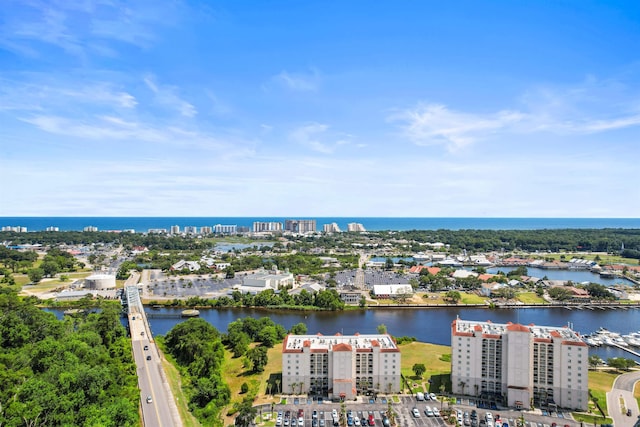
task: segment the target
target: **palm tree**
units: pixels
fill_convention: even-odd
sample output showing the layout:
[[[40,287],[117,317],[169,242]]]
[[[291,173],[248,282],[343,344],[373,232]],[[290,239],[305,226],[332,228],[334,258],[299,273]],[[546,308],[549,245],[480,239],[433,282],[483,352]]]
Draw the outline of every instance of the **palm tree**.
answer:
[[[462,381],[461,382],[460,380],[459,385],[462,389],[462,395],[466,394],[465,393],[464,391],[465,391],[466,382]]]
[[[292,382],[291,384],[290,382],[291,392],[292,395],[295,394],[295,388],[297,385],[297,383],[296,382]]]
[[[280,391],[280,385],[281,381],[278,377],[275,381],[276,387],[276,393],[277,395]]]

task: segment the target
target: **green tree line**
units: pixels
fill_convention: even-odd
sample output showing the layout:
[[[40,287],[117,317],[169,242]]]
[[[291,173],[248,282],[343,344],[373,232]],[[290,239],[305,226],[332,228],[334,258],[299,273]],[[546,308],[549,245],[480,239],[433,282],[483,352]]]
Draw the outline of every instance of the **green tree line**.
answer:
[[[34,298],[20,299],[15,291],[5,287],[0,289],[0,426],[135,426],[139,425],[139,395],[135,365],[132,359],[130,343],[119,320],[120,308],[118,303],[102,302],[98,312],[59,320],[52,314],[39,309]]]

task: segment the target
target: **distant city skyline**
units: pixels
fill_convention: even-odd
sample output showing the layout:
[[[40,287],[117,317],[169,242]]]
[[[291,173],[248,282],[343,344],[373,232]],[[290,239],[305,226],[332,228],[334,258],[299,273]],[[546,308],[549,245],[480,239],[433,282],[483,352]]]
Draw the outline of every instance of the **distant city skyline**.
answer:
[[[640,4],[633,2],[539,2],[535,1],[453,2],[278,2],[244,4],[230,1],[32,1],[7,0],[0,11],[0,216],[233,216],[366,217],[461,217],[636,218],[640,209],[636,164],[640,155]]]

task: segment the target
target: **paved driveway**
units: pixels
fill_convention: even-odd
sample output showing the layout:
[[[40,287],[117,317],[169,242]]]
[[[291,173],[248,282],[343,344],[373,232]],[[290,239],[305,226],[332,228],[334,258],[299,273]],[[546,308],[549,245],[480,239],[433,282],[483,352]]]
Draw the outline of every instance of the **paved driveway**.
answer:
[[[640,414],[637,402],[633,395],[634,386],[640,379],[640,371],[635,371],[618,376],[615,381],[612,390],[607,393],[607,405],[609,410],[609,414],[612,418],[616,427],[633,426],[638,420]],[[631,416],[626,415],[626,409],[631,409]]]

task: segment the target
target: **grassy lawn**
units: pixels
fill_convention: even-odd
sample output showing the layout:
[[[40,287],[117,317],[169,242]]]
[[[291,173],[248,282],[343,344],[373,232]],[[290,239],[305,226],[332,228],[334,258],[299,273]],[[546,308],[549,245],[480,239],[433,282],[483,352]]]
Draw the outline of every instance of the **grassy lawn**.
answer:
[[[485,297],[474,294],[463,292],[461,292],[461,303],[464,304],[485,304],[487,300]]]
[[[402,355],[401,372],[411,384],[417,384],[417,387],[412,387],[412,394],[417,391],[438,392],[438,385],[442,382],[446,383],[451,380],[449,378],[451,367],[449,359],[444,355],[450,355],[451,351],[450,347],[432,344],[417,342],[403,344],[399,346]],[[411,367],[418,363],[424,364],[427,370],[421,378],[416,377]],[[427,381],[432,379],[432,385]]]
[[[608,411],[606,399],[606,393],[611,390],[616,377],[620,374],[620,372],[612,371],[589,371],[589,387],[592,397],[597,400],[599,405],[605,414],[605,416],[608,416]],[[596,407],[592,399],[589,404],[590,413],[574,413],[574,418],[578,421],[589,423],[610,423],[612,422],[610,418],[603,419]]]
[[[244,382],[249,386],[249,393],[256,393],[256,398],[254,404],[273,403],[278,403],[280,399],[275,394],[267,395],[267,385],[270,375],[275,374],[280,374],[282,369],[282,361],[281,344],[276,344],[274,348],[269,349],[268,354],[268,361],[267,365],[262,373],[253,373],[246,369],[243,364],[243,358],[233,358],[231,353],[225,350],[225,364],[224,369],[225,375],[225,379],[231,390],[231,402],[227,410],[223,412],[224,420],[224,425],[231,425],[234,421],[234,416],[227,415],[233,404],[241,402],[245,395],[240,393],[241,387]]]
[[[526,304],[533,304],[546,303],[546,301],[541,297],[537,296],[535,292],[522,292],[518,294],[516,298],[520,301]]]

